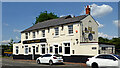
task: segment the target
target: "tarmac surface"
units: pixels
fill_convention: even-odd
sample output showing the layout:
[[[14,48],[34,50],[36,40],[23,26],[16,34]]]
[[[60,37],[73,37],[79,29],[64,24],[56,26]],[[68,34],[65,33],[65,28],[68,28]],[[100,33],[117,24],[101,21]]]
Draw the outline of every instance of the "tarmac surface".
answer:
[[[10,58],[2,58],[2,68],[89,68],[91,67],[87,67],[85,63],[74,63],[68,62],[64,62],[64,64],[55,64],[51,66],[48,64],[37,64],[35,60],[13,60],[11,56]]]

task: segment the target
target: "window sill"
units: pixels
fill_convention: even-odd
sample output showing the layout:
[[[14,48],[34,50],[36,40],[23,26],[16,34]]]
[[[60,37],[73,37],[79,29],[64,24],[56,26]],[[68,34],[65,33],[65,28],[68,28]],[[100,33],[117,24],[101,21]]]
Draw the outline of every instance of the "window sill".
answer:
[[[60,36],[57,36],[59,35],[55,36],[52,38],[56,38]]]
[[[74,36],[74,34],[66,34],[69,36]]]

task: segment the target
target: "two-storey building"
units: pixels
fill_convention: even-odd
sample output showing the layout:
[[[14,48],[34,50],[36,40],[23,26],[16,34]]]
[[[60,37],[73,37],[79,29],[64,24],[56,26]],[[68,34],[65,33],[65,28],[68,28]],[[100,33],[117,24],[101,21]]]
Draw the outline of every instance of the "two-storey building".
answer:
[[[86,12],[88,14],[75,17],[71,17],[70,15],[62,17],[55,19],[45,21],[41,22],[38,23],[25,30],[21,32],[21,43],[17,43],[13,45],[13,58],[16,59],[35,59],[39,56],[50,53],[56,53],[62,55],[64,57],[65,61],[68,61],[73,58],[75,61],[75,58],[80,57],[76,60],[81,59],[84,57],[88,57],[96,55],[99,53],[98,36],[98,24],[91,15],[90,15]]]

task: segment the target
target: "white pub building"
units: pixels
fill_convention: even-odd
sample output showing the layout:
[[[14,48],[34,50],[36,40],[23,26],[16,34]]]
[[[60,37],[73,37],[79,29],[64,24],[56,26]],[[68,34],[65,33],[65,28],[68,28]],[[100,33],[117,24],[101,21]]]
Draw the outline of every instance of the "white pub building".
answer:
[[[15,43],[13,46],[13,59],[35,59],[40,56],[46,54],[50,53],[54,53],[62,55],[64,59],[64,61],[77,62],[84,62],[84,60],[88,57],[89,57],[102,53],[114,53],[115,51],[115,47],[112,45],[109,46],[109,45],[105,47],[103,44],[103,49],[98,43],[98,24],[90,14],[90,10],[89,6],[87,6],[86,11],[86,15],[83,15],[75,17],[71,17],[70,15],[62,17],[55,19],[48,20],[46,21],[40,22],[21,32],[21,42],[19,43]]]

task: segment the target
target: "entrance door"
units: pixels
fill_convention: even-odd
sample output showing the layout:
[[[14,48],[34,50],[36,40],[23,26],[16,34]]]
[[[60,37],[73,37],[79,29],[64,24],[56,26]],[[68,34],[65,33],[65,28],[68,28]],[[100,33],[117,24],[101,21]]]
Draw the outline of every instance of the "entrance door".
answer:
[[[58,54],[58,48],[55,48],[55,54]]]
[[[55,47],[55,54],[58,54],[58,45],[54,45]]]
[[[33,52],[32,59],[35,60],[35,46],[33,46]]]
[[[45,54],[45,48],[42,48],[42,54]]]

